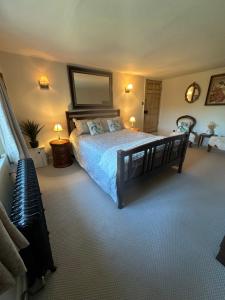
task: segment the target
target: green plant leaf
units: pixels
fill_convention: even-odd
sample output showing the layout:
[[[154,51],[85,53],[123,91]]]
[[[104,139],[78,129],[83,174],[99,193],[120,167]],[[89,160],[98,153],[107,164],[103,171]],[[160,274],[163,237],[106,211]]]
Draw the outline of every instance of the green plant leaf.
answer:
[[[21,129],[23,134],[29,137],[31,141],[36,141],[37,136],[44,126],[40,126],[40,124],[34,121],[32,121],[28,119],[29,120],[23,121],[20,124]]]

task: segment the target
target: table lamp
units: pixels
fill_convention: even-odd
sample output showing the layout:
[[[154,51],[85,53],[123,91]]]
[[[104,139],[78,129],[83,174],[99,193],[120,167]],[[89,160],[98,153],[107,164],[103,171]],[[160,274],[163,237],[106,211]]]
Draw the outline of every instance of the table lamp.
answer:
[[[131,116],[129,120],[131,122],[131,126],[133,129],[134,126],[134,122],[135,124],[136,120],[134,116]]]
[[[54,125],[54,129],[52,129],[56,132],[58,132],[58,138],[60,141],[60,132],[63,131],[62,125],[59,123],[58,123]]]

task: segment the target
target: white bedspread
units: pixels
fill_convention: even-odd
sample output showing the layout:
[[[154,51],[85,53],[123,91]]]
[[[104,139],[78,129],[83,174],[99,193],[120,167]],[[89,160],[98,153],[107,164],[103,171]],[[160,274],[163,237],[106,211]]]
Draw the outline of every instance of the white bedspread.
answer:
[[[214,146],[215,146],[219,149],[225,151],[225,137],[221,137],[213,136],[209,139],[209,145]]]
[[[157,136],[151,135],[149,137],[145,138],[143,138],[140,140],[135,141],[122,144],[114,146],[115,147],[110,148],[104,152],[98,165],[103,170],[111,177],[116,176],[117,170],[117,151],[120,150],[128,150],[134,148],[138,146],[152,142],[159,139],[161,137]],[[142,153],[139,153],[143,155],[143,150]]]
[[[141,132],[136,132],[126,129],[118,131],[114,132],[107,132],[96,136],[86,135],[76,136],[75,131],[72,132],[70,136],[70,140],[73,146],[74,154],[76,158],[79,163],[88,173],[104,191],[110,195],[115,202],[117,202],[116,176],[117,168],[117,150],[127,150],[146,143],[161,139],[162,137],[149,134]]]

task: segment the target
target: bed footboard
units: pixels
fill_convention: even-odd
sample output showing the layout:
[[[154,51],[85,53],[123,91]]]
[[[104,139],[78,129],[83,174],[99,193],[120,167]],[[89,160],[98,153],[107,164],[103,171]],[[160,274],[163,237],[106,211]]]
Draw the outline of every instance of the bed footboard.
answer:
[[[145,176],[151,177],[156,171],[160,171],[169,166],[177,166],[178,170],[178,174],[182,172],[182,168],[186,153],[188,142],[189,134],[182,134],[180,135],[172,136],[142,145],[125,151],[121,150],[117,151],[117,186],[118,204],[118,208],[123,208],[125,204],[123,199],[124,191],[128,184],[137,180]]]

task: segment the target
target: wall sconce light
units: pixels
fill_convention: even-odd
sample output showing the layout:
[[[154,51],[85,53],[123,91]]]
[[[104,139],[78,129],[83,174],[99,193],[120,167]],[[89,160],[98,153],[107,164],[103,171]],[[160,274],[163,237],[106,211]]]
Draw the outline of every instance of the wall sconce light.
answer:
[[[125,93],[130,93],[130,92],[133,88],[133,84],[129,83],[125,88]]]
[[[63,131],[62,125],[59,123],[58,123],[54,125],[54,129],[52,129],[56,132],[58,132],[58,140],[60,140],[60,132]]]
[[[134,122],[135,124],[136,120],[134,116],[131,116],[129,120],[131,122],[131,126],[133,129],[134,126]]]
[[[49,81],[47,77],[45,76],[41,76],[38,82],[39,82],[39,85],[41,89],[49,89]]]

